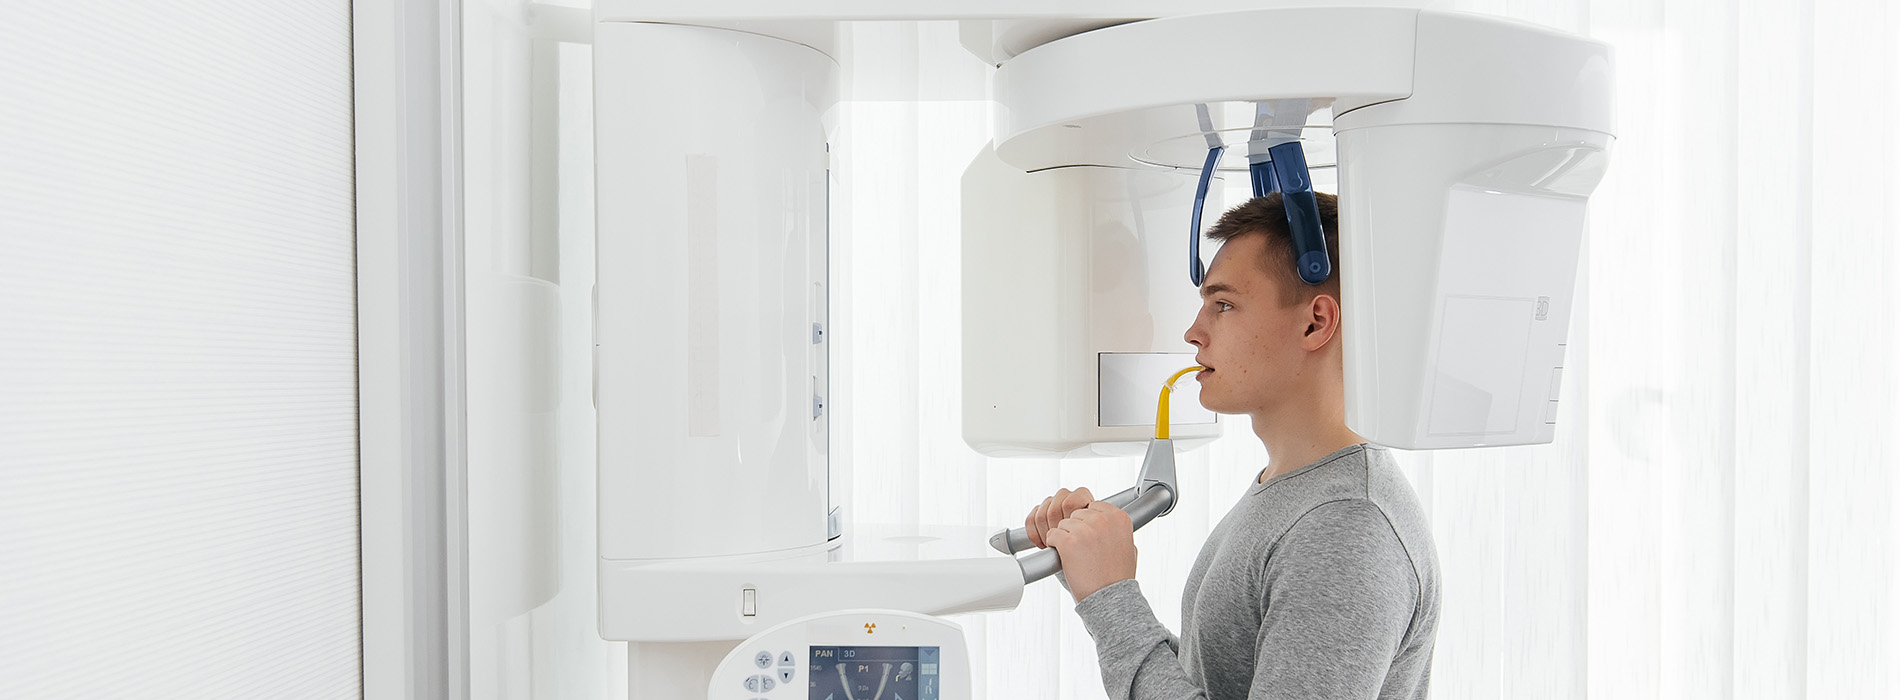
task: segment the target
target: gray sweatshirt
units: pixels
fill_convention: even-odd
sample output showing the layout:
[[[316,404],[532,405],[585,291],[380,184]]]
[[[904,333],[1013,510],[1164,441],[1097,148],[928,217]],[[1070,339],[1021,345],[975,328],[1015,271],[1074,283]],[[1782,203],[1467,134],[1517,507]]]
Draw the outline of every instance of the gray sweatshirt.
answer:
[[[1112,584],[1083,599],[1075,608],[1095,642],[1107,693],[1113,700],[1284,698],[1306,700],[1336,698],[1423,699],[1426,695],[1440,602],[1438,564],[1428,525],[1414,494],[1387,450],[1366,443],[1342,449],[1316,462],[1256,484],[1211,533],[1190,573],[1183,598],[1182,633],[1177,640],[1157,619],[1133,579]]]

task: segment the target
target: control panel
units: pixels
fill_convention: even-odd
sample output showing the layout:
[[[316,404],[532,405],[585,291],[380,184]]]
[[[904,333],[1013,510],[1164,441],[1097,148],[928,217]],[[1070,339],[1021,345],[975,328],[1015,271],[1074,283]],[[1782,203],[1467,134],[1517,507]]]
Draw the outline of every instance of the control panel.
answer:
[[[903,611],[867,609],[832,612],[793,620],[764,631],[743,642],[721,662],[712,676],[708,700],[969,700],[969,657],[961,626],[941,619]]]

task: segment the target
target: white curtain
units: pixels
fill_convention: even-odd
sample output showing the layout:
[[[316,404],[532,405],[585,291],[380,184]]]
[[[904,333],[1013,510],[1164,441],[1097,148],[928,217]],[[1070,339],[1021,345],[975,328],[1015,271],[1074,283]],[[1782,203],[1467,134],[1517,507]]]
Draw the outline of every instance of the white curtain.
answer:
[[[1900,229],[1900,10],[1881,0],[1503,0],[1438,6],[1514,17],[1608,40],[1617,48],[1619,131],[1610,173],[1593,200],[1555,444],[1401,456],[1432,521],[1446,584],[1431,692],[1438,698],[1839,698],[1900,696],[1900,520],[1889,512],[1900,496],[1893,439],[1900,420],[1900,310],[1894,287]],[[853,521],[976,526],[1015,523],[1030,504],[1059,486],[1121,487],[1133,476],[1134,460],[986,460],[960,441],[959,177],[989,136],[984,67],[959,46],[954,24],[892,24],[857,27],[848,60],[855,92],[844,122],[845,185],[836,316],[842,336],[840,421],[850,477],[849,516]],[[1092,645],[1056,584],[1036,585],[1015,612],[964,617],[978,663],[978,698],[1101,698]],[[1177,628],[1182,579],[1207,531],[1238,497],[1267,457],[1242,418],[1215,445],[1183,455],[1181,477],[1190,501],[1139,537],[1142,585],[1165,623]]]
[[[350,2],[342,0],[265,3],[143,2],[8,3],[0,15],[0,698],[301,698],[362,696]]]

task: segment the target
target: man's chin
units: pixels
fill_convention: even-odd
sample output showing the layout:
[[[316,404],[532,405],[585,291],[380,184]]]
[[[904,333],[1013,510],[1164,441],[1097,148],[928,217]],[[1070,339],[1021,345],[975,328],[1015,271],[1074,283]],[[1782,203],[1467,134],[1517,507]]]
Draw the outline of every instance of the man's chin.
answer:
[[[1199,402],[1202,407],[1217,414],[1231,414],[1236,412],[1224,402],[1218,396],[1210,397],[1204,388],[1199,397]]]

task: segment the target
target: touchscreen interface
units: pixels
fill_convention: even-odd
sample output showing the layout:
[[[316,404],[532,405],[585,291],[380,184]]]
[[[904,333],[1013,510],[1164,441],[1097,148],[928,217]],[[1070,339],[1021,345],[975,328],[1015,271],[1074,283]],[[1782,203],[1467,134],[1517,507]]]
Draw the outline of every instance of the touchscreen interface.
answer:
[[[811,646],[808,672],[810,700],[939,700],[939,647],[843,646]]]

